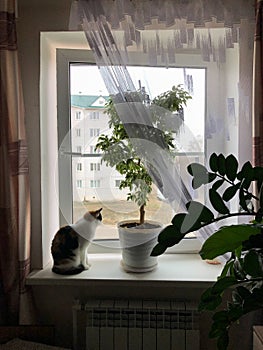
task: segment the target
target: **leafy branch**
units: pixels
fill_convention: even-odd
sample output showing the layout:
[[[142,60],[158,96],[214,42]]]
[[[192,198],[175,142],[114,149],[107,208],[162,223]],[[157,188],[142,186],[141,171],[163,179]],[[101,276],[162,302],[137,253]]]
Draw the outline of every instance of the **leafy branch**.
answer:
[[[142,102],[149,111],[152,118],[153,126],[133,123],[126,125],[122,123],[115,107],[115,103],[118,103],[119,96],[117,95],[109,99],[105,111],[109,118],[109,126],[113,132],[109,135],[104,134],[99,136],[95,149],[100,149],[103,153],[102,161],[108,166],[113,167],[124,177],[120,182],[119,189],[129,188],[129,192],[126,200],[132,200],[140,207],[140,223],[144,223],[145,211],[145,207],[152,189],[152,179],[147,170],[147,150],[142,149],[141,142],[136,142],[136,140],[144,140],[157,143],[160,147],[169,151],[173,151],[175,147],[173,141],[173,134],[177,129],[172,129],[166,122],[165,115],[175,111],[182,113],[182,108],[191,97],[180,85],[171,87],[172,89],[158,96],[151,102],[144,90],[127,93],[124,98],[128,102]],[[127,132],[127,126],[129,129],[129,136]],[[123,102],[121,98],[119,102]]]
[[[238,161],[232,154],[227,157],[213,153],[210,157],[209,162],[210,170],[198,163],[188,165],[188,172],[193,177],[192,185],[195,190],[204,185],[210,185],[209,191],[209,199],[212,209],[203,204],[196,201],[190,201],[186,206],[187,212],[175,214],[171,224],[163,229],[158,238],[158,243],[154,248],[151,255],[155,256],[164,253],[167,248],[179,243],[184,238],[186,234],[203,228],[214,223],[233,217],[244,216],[252,216],[251,222],[245,224],[225,225],[213,233],[204,243],[199,253],[202,259],[213,259],[226,253],[230,253],[230,258],[225,264],[217,282],[203,293],[199,306],[200,311],[215,311],[209,336],[217,339],[217,346],[219,350],[227,349],[229,341],[228,331],[231,325],[246,313],[263,307],[263,171],[263,167],[252,167],[251,162],[246,162],[238,171]],[[231,287],[231,300],[227,302],[227,307],[222,310],[224,292]],[[240,210],[231,213],[229,202],[237,196]]]

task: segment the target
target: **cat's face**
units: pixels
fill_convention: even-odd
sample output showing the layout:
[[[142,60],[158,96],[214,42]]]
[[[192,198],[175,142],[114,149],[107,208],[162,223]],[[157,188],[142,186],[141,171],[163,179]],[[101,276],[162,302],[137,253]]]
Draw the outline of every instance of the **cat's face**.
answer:
[[[93,218],[99,221],[102,221],[102,216],[101,214],[102,208],[99,209],[95,211],[90,211],[86,214],[85,215],[84,217],[91,215]]]

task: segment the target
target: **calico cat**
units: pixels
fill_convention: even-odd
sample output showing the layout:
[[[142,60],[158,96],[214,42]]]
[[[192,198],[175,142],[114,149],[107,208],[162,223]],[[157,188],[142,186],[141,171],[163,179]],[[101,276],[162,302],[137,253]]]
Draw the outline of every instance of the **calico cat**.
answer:
[[[51,251],[53,259],[53,264],[52,271],[58,274],[67,275],[77,274],[85,270],[89,269],[90,265],[88,263],[87,250],[90,243],[93,239],[97,227],[102,220],[101,209],[88,212],[74,224],[60,228],[57,233],[56,233],[52,242]]]

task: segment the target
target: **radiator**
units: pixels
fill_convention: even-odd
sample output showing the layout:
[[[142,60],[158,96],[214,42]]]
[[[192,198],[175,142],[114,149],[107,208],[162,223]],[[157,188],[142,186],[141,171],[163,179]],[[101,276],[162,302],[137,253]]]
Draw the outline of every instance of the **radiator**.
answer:
[[[199,315],[195,306],[191,302],[173,301],[135,300],[114,300],[90,300],[86,302],[75,301],[73,305],[73,349],[78,350],[185,350],[199,350]]]

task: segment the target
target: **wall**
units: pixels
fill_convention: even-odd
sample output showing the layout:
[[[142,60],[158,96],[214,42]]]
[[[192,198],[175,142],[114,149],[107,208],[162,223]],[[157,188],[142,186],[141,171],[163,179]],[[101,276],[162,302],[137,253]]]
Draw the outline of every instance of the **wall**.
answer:
[[[40,161],[41,157],[40,140],[40,107],[42,107],[42,112],[48,114],[53,110],[54,100],[51,106],[45,104],[40,106],[39,92],[40,74],[40,32],[47,31],[67,31],[71,0],[22,0],[18,2],[19,7],[18,10],[19,16],[17,28],[18,32],[18,41],[26,115],[26,127],[29,144],[29,152],[31,187],[32,213],[32,265],[34,268],[41,267],[47,263],[47,256],[42,254],[42,236],[41,193],[45,196],[46,203],[53,207],[55,200],[53,191],[46,193],[46,179],[41,179],[41,165]],[[87,297],[93,295],[98,296],[98,291],[103,292],[105,288],[104,283],[98,288],[93,289],[91,285],[81,288],[68,288],[66,294],[63,286],[49,287],[39,286],[34,289],[34,294],[37,306],[39,323],[52,323],[56,325],[58,337],[58,343],[61,345],[70,346],[71,342],[71,304],[73,297],[83,296]],[[148,287],[148,296],[174,296],[174,292],[172,288],[168,289],[164,291],[165,288],[152,288],[152,285]],[[115,289],[110,287],[106,290],[107,296],[110,294],[116,296],[117,285]],[[58,223],[54,222],[50,227],[45,227],[45,231],[52,231]],[[47,90],[51,81],[48,76],[41,76],[46,82]],[[48,246],[49,239],[45,235],[43,238]],[[52,160],[52,154],[47,154],[47,160]],[[55,121],[53,127],[50,132],[54,132],[56,126]],[[135,287],[130,293],[140,289]],[[201,293],[199,289],[196,298]],[[120,291],[125,294],[127,290]],[[43,215],[49,216],[48,212]],[[181,293],[185,295],[184,289]],[[42,140],[42,142],[47,142],[47,140]],[[209,348],[204,346],[204,350]],[[55,138],[52,142],[56,142]]]
[[[32,263],[34,267],[41,267],[43,262],[43,257],[41,253],[41,248],[42,242],[41,235],[42,229],[41,206],[41,190],[46,191],[42,187],[40,173],[41,173],[40,154],[40,107],[39,90],[40,68],[40,31],[60,31],[67,30],[69,17],[71,0],[58,0],[54,1],[50,0],[24,0],[18,2],[19,7],[18,10],[19,15],[17,27],[19,55],[20,60],[25,107],[26,126],[29,148],[32,210]]]

